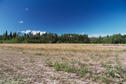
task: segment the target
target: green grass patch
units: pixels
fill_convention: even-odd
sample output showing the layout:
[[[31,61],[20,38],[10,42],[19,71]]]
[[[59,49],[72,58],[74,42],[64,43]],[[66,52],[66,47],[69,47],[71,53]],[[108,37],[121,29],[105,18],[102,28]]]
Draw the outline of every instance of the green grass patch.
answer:
[[[82,77],[83,76],[85,76],[89,71],[89,69],[88,68],[83,66],[84,67],[82,67],[77,70],[77,74]]]
[[[83,66],[75,67],[75,63],[71,64],[65,63],[61,63],[57,61],[53,64],[54,69],[58,71],[62,71],[67,72],[75,73],[79,76],[83,77],[84,76],[88,73],[90,73],[89,69],[85,66]]]
[[[76,71],[74,66],[70,66],[66,63],[60,63],[57,61],[56,61],[53,66],[55,70],[56,69],[58,71],[73,72],[77,72]]]

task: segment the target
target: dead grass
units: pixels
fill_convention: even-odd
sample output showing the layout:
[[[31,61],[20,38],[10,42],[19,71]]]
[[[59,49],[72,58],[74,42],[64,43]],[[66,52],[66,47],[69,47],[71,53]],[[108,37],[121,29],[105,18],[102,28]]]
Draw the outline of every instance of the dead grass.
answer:
[[[125,84],[126,82],[126,60],[125,56],[126,54],[125,49],[126,51],[126,45],[122,45],[94,44],[0,44],[0,83],[11,84],[62,84],[71,84],[69,83],[78,84]]]
[[[125,51],[126,49],[126,45],[122,44],[123,45],[119,44],[121,45],[116,44],[118,45],[112,44],[114,45],[110,44],[107,45],[103,44],[0,44],[0,47],[9,47],[14,48],[29,49],[34,49],[49,50],[65,50],[80,51]]]

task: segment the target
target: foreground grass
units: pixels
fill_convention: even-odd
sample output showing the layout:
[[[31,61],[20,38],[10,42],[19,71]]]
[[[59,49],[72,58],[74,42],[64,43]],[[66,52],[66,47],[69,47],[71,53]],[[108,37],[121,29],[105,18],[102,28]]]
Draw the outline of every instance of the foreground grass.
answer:
[[[10,77],[5,75],[6,74],[1,73],[0,76],[0,84],[30,84],[30,81],[26,81],[22,79],[24,79],[22,76],[22,75],[17,76],[13,78]]]
[[[68,72],[75,73],[80,76],[83,77],[84,76],[89,72],[90,72],[87,67],[83,66],[82,66],[78,68],[76,68],[74,64],[72,65],[67,64],[69,63],[61,63],[57,61],[56,61],[53,66],[55,70],[56,69],[58,71],[63,71]]]
[[[48,84],[46,83],[51,84],[51,83],[58,84],[67,84],[71,83],[76,84],[83,84],[87,83],[92,84],[125,84],[126,82],[126,70],[125,65],[126,61],[125,56],[126,52],[125,51],[121,51],[119,50],[124,50],[126,48],[121,46],[123,45],[108,45],[110,46],[96,44],[98,45],[91,44],[93,45],[85,44],[36,44],[30,45],[32,44],[5,44],[1,44],[0,47],[0,84]]]
[[[72,59],[72,61],[67,60],[69,61],[56,61],[54,62],[50,60],[52,59],[48,59],[47,58],[46,63],[49,67],[53,67],[56,71],[62,71],[70,73],[74,73],[78,76],[82,78],[90,80],[96,82],[108,84],[115,83],[121,84],[126,81],[126,71],[123,70],[122,66],[121,66],[118,58],[116,57],[118,56],[115,56],[115,60],[116,64],[115,65],[107,64],[107,62],[105,63],[102,62],[101,65],[103,69],[104,67],[104,70],[99,73],[97,68],[98,67],[94,65],[94,69],[93,67],[92,69],[90,65],[87,65],[87,66],[79,61],[75,60],[77,61],[74,60],[74,63]],[[94,59],[91,55],[91,59],[93,60]]]

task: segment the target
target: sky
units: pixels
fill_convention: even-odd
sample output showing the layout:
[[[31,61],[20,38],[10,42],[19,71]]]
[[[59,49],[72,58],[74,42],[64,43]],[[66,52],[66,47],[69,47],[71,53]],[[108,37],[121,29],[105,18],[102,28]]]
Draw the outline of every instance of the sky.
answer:
[[[0,0],[0,34],[1,34],[7,30],[10,32],[10,31],[15,32],[27,30],[42,31],[51,32],[60,34],[67,33],[90,34],[88,35],[104,35],[109,34],[122,33],[122,34],[126,33],[126,0]]]

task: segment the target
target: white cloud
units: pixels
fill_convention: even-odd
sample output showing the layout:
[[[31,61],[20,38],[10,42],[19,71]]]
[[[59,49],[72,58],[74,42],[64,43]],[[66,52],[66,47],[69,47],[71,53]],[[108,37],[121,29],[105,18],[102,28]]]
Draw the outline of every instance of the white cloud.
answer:
[[[31,32],[31,30],[27,30],[25,31],[21,31],[19,32],[27,34]]]
[[[103,37],[108,35],[106,34],[87,34],[89,37],[97,37],[102,36]],[[81,35],[85,34],[87,33],[82,32],[81,34],[83,34]]]
[[[42,35],[46,33],[47,32],[42,31],[38,31],[32,30],[34,31],[30,30],[25,30],[27,31],[19,31],[22,33],[27,34],[32,33],[34,35],[38,34],[39,32],[41,36]]]
[[[25,8],[25,11],[29,11],[29,8]]]
[[[18,22],[21,24],[23,24],[25,22],[22,20]]]
[[[103,37],[108,35],[105,34],[91,34],[93,35],[89,35],[89,37],[97,37],[102,36]]]
[[[45,34],[47,32],[37,31],[31,31],[32,34],[35,35],[39,33],[41,34],[39,35]]]

